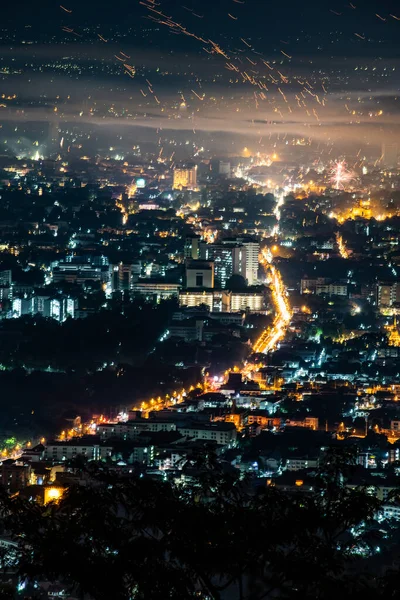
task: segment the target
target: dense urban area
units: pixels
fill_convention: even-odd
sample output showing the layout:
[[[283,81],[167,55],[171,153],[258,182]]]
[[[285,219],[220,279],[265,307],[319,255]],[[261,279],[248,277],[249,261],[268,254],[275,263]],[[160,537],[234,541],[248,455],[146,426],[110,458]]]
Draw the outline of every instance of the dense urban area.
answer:
[[[334,29],[271,33],[271,48],[259,53],[263,38],[228,29],[218,42],[199,32],[206,21],[194,5],[179,7],[179,20],[153,0],[143,1],[140,27],[125,21],[105,23],[100,1],[98,23],[71,21],[79,7],[59,6],[49,29],[23,23],[0,27],[0,599],[83,600],[270,600],[400,598],[400,150],[397,120],[397,54],[383,34]],[[400,17],[383,10],[373,16],[391,32]],[[229,11],[217,6],[235,28],[242,2],[235,0]],[[364,42],[365,51],[350,56],[355,44]],[[333,54],[338,44],[350,54]],[[330,18],[344,16],[333,7]]]

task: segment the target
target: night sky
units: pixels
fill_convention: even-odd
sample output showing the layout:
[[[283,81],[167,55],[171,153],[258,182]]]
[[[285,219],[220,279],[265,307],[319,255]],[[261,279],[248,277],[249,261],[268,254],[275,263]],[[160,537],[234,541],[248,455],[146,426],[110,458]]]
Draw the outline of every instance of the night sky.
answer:
[[[390,1],[356,0],[352,3],[355,9],[348,2],[323,0],[318,2],[287,0],[283,2],[269,2],[262,0],[245,0],[241,3],[231,0],[223,0],[218,2],[199,0],[165,0],[157,4],[159,9],[184,23],[188,28],[194,26],[199,33],[204,33],[224,35],[261,36],[266,43],[271,39],[284,39],[288,35],[298,35],[302,32],[311,35],[337,30],[348,32],[357,31],[377,39],[400,39],[399,32],[400,22],[392,18],[390,14],[400,17],[399,2]],[[40,2],[23,1],[10,3],[2,8],[2,20],[17,25],[34,24],[41,28],[64,22],[79,24],[110,24],[132,25],[147,14],[147,10],[139,1],[115,0],[108,2],[101,0],[66,0],[63,5],[73,12],[69,15],[60,9],[60,4],[54,0],[44,0]],[[204,16],[202,20],[191,15],[190,10],[199,15]],[[228,18],[228,13],[236,17],[238,21]],[[379,19],[376,14],[382,16],[386,21]]]
[[[62,114],[65,120],[74,119],[88,98],[94,99],[105,108],[97,123],[117,123],[109,118],[106,107],[111,103],[120,111],[133,115],[130,125],[157,129],[161,126],[179,130],[229,131],[235,134],[258,136],[268,132],[268,123],[274,122],[273,133],[314,137],[319,141],[377,145],[400,134],[400,46],[400,9],[395,2],[355,1],[351,3],[341,1],[301,2],[290,0],[272,3],[261,0],[224,0],[217,2],[194,0],[164,0],[156,4],[117,0],[111,2],[62,0],[67,12],[54,0],[34,3],[25,0],[5,6],[2,14],[4,26],[19,30],[12,45],[4,39],[1,55],[23,69],[22,76],[4,78],[3,88],[6,93],[17,93],[20,105],[30,110],[28,118],[41,120],[48,116],[35,102],[44,93],[50,98],[70,92],[72,99]],[[78,76],[56,72],[53,78],[47,70],[29,72],[29,65],[64,59],[66,55],[83,66],[100,61],[119,66],[115,56],[121,50],[130,56],[130,64],[136,68],[135,79],[126,77],[122,86],[114,73],[95,72],[89,77],[85,70]],[[272,61],[275,70],[263,97],[255,81],[249,82],[229,71],[229,61],[251,77],[269,77],[270,73],[262,60]],[[198,39],[172,30],[158,14],[151,10],[152,6],[199,38],[213,41],[229,56],[229,60]],[[190,122],[175,113],[183,94],[188,103],[188,110],[194,119]],[[303,78],[310,81],[308,90],[300,90],[298,82]],[[147,89],[147,79],[154,87],[147,98],[140,92]],[[34,46],[22,45],[22,39],[34,39]],[[108,44],[102,44],[99,34],[110,40]],[[14,119],[14,113],[7,113],[6,120]],[[214,102],[207,101],[213,94],[218,99]],[[205,95],[204,102],[193,94]],[[149,102],[156,95],[157,102]]]

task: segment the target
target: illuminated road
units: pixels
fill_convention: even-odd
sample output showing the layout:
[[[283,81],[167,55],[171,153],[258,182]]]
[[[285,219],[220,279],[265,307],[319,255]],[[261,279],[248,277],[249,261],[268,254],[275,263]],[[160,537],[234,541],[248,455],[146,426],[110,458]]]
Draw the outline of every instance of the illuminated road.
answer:
[[[253,346],[253,352],[266,353],[275,349],[278,342],[284,338],[288,326],[291,320],[292,314],[287,298],[286,288],[283,283],[279,270],[272,264],[273,258],[271,251],[266,247],[260,255],[259,259],[270,279],[270,285],[272,292],[272,299],[275,309],[275,318],[272,326],[264,330]],[[148,418],[151,412],[161,410],[185,401],[188,392],[193,390],[195,387],[203,390],[203,393],[211,389],[216,391],[205,382],[191,386],[189,390],[182,389],[164,397],[152,398],[148,401],[135,405],[131,410],[137,410],[142,412],[143,417]],[[281,214],[280,209],[284,202],[284,197],[282,193],[278,198],[274,213],[278,222],[273,233],[278,234],[279,223]],[[257,366],[248,364],[242,371],[243,375],[249,375],[251,371],[256,370]],[[92,431],[90,427],[85,429],[85,433],[95,433],[96,427]],[[69,435],[60,439],[70,439],[74,436],[73,432]],[[200,226],[199,233],[204,234]],[[103,418],[102,422],[108,422],[108,420]]]
[[[282,281],[280,273],[272,263],[272,257],[271,253],[268,249],[263,251],[259,262],[263,265],[265,270],[269,272],[271,279],[272,298],[276,311],[276,316],[272,327],[265,330],[254,344],[253,351],[258,352],[265,353],[274,349],[279,341],[284,337],[292,315],[286,295],[286,289]]]
[[[273,231],[273,235],[277,235],[279,232],[279,222],[281,217],[281,213],[280,209],[284,202],[284,197],[283,193],[282,193],[277,196],[277,202],[273,212],[277,220],[277,224],[274,227]]]
[[[266,353],[275,349],[278,342],[284,338],[288,326],[291,320],[292,314],[287,298],[286,289],[284,285],[279,271],[272,263],[273,258],[269,248],[263,250],[260,256],[260,261],[270,278],[270,284],[272,291],[272,298],[276,314],[273,326],[263,331],[253,347],[254,352]],[[151,411],[157,411],[177,403],[184,402],[187,393],[184,389],[179,392],[175,392],[170,396],[163,398],[152,399],[148,402],[144,402],[139,406],[135,407],[136,410],[141,410],[144,416],[148,416]],[[243,371],[244,375],[248,374],[254,365],[248,365]],[[203,392],[207,391],[207,385],[199,383],[195,387],[203,388]],[[283,201],[277,207],[278,212]],[[194,389],[192,385],[191,390]]]
[[[132,410],[139,410],[142,412],[143,416],[148,417],[149,413],[153,411],[159,411],[174,405],[185,401],[188,392],[192,391],[196,388],[203,389],[201,390],[206,391],[206,388],[204,384],[199,381],[195,386],[191,386],[188,390],[183,389],[179,391],[174,391],[171,395],[167,395],[163,398],[159,396],[158,398],[153,398],[147,402],[143,402],[139,405],[132,408]]]
[[[288,326],[291,320],[292,315],[287,298],[286,291],[279,270],[272,264],[273,258],[271,251],[268,248],[263,250],[260,256],[260,262],[269,275],[271,280],[270,284],[272,292],[272,299],[274,304],[276,315],[272,327],[264,330],[253,346],[253,352],[266,353],[276,348],[277,343],[284,338]],[[277,224],[274,228],[273,233],[276,236],[279,232],[279,222],[281,218],[281,208],[284,203],[285,196],[282,192],[277,197],[277,202],[274,210],[274,214],[277,220]]]
[[[15,460],[17,460],[22,457],[23,453],[23,452],[22,448],[21,450],[16,450],[9,453],[11,454],[6,454],[8,455],[1,458],[0,459],[0,464],[1,466],[2,462],[10,459]]]

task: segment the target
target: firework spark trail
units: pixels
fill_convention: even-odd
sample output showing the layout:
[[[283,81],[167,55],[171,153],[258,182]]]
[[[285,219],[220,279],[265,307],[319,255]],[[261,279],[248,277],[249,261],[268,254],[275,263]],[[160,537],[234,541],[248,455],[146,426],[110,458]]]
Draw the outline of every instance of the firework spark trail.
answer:
[[[171,29],[172,33],[182,33],[198,40],[206,45],[202,48],[209,54],[219,54],[227,60],[226,67],[229,70],[235,70],[242,76],[242,80],[267,91],[268,89],[264,82],[259,77],[259,71],[251,71],[252,75],[239,69],[231,62],[227,51],[221,47],[218,43],[210,39],[206,40],[202,37],[190,31],[180,23],[174,20],[171,16],[167,15],[161,10],[155,7],[154,3],[147,0],[140,0],[139,3],[149,10],[152,14],[147,17],[152,20]],[[290,79],[262,58],[261,59],[264,65],[273,72],[276,71],[283,83],[288,84]],[[324,97],[321,101],[317,95],[311,94],[317,103],[325,107]],[[250,49],[255,52],[254,48],[243,38],[239,39]],[[278,85],[280,79],[270,76],[271,80],[274,85]],[[304,102],[301,110],[305,110],[307,115],[311,115]],[[293,58],[288,53],[281,51],[282,54],[289,59]],[[246,60],[255,66],[257,63],[245,56]],[[287,106],[286,109],[290,114],[293,111],[286,101]],[[293,81],[296,85],[304,85],[295,78]],[[243,63],[237,55],[233,59]],[[192,13],[192,10],[183,5],[183,8]],[[261,100],[269,102],[266,98],[260,97]],[[279,109],[277,112],[283,117],[282,113]],[[306,82],[309,87],[313,89],[312,85]],[[236,83],[233,79],[230,83]],[[284,95],[279,91],[284,99]],[[326,89],[322,86],[325,93]],[[257,52],[261,57],[263,55]],[[265,74],[262,78],[265,78]]]
[[[123,58],[116,55],[114,55],[116,59],[122,63],[124,68],[124,73],[128,75],[132,78],[134,78],[136,73],[135,67],[126,63],[126,59],[130,59],[130,56],[121,51],[119,51]],[[61,28],[64,32],[69,33],[78,37],[84,37],[78,33],[73,29],[66,26],[62,26]],[[73,10],[68,9],[62,5],[60,5],[60,9],[69,14],[71,14]],[[109,42],[103,36],[97,33],[98,38],[105,43]],[[149,0],[150,3],[155,1],[153,0]]]
[[[210,39],[206,39],[190,31],[186,27],[163,12],[160,8],[160,3],[153,0],[140,0],[139,4],[143,5],[151,14],[146,17],[170,28],[173,34],[181,34],[192,37],[206,45],[205,51],[211,54],[218,54],[230,61],[227,51],[214,41]],[[277,69],[264,60],[261,53],[257,52],[246,39],[240,38],[244,45],[254,53],[261,56],[261,60],[266,67],[277,75],[273,78],[270,73],[269,77],[286,103],[285,110],[291,113],[291,108],[282,90],[278,87],[279,83],[302,85],[304,90],[312,97],[312,102],[316,102],[321,106],[325,107],[325,96],[321,100],[318,94],[314,94],[303,85],[307,85],[310,89],[314,88],[307,80],[305,84],[295,77],[290,80]],[[248,73],[239,69],[233,62],[228,62],[226,68],[235,71],[241,75],[243,81],[268,91],[266,84],[263,80],[266,76],[252,70]],[[116,59],[121,62],[125,73],[131,77],[135,76],[136,72],[135,68],[127,63],[128,56],[121,51],[119,52],[123,59],[115,54]],[[298,108],[305,111],[307,116],[311,116],[310,110],[315,118],[319,121],[315,108],[311,106],[309,111],[306,103],[296,95],[296,99]],[[387,21],[389,17],[400,22],[400,18],[391,13],[385,16],[375,13],[375,16],[383,22]],[[255,101],[258,108],[258,99],[272,104],[265,94],[254,94]],[[79,33],[68,27],[62,27],[65,32],[81,37]],[[193,10],[184,6],[182,7],[195,16],[201,18],[205,15],[196,15]],[[290,60],[292,56],[280,49],[281,54]],[[67,13],[73,12],[60,4],[60,9]],[[355,33],[353,34],[362,40],[366,39],[365,35]],[[332,13],[338,16],[342,16],[341,12],[330,9]],[[103,36],[97,34],[101,42],[108,42]],[[257,63],[245,56],[246,60],[255,66]],[[239,18],[228,12],[230,18],[236,20]],[[327,91],[322,81],[321,86],[326,96]],[[283,117],[281,110],[275,108],[274,110]],[[244,4],[243,0],[233,0],[239,4]],[[349,6],[353,9],[357,8],[350,1]],[[239,79],[235,80],[229,80],[233,83],[240,83]],[[237,60],[242,63],[239,57],[235,56],[232,60]],[[288,41],[280,40],[282,44],[288,45]],[[247,50],[238,50],[242,53]],[[160,101],[155,97],[157,104]],[[198,96],[199,100],[205,99]],[[280,80],[276,78],[279,74]]]
[[[205,95],[205,93],[202,98],[200,95],[198,95],[193,89],[191,90],[194,95],[201,101],[204,101]]]

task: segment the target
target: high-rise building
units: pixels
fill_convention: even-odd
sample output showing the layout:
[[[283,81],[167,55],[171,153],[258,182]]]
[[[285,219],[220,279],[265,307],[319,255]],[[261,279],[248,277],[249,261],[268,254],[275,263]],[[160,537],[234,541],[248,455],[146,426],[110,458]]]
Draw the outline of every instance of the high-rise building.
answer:
[[[74,319],[76,318],[76,316],[78,308],[78,300],[75,298],[67,297],[65,306],[66,312],[66,317],[70,317]]]
[[[18,297],[13,299],[12,307],[12,311],[13,317],[18,318],[22,316],[32,314],[32,298],[22,298]]]
[[[246,250],[246,277],[248,285],[255,285],[258,280],[259,258],[260,250],[260,246],[259,242],[255,241],[243,241],[243,245]]]
[[[200,288],[203,289],[210,289],[214,288],[214,264],[212,261],[192,260],[187,260],[186,265],[186,287],[190,289]]]
[[[199,245],[200,241],[200,237],[196,235],[189,235],[191,236],[186,236],[184,248],[184,257],[195,260],[199,258],[200,254],[200,250]]]
[[[60,322],[64,322],[68,317],[76,318],[76,314],[78,307],[78,301],[74,298],[66,297],[61,297],[50,300],[50,317]]]
[[[124,290],[129,290],[133,281],[132,265],[128,264],[125,264],[121,262],[118,266],[118,285],[119,289]]]
[[[2,302],[6,300],[11,300],[12,298],[12,288],[10,287],[4,286],[0,286],[0,302]]]
[[[191,164],[187,164],[180,167],[175,167],[173,175],[173,189],[178,190],[197,190],[197,165]]]
[[[382,164],[387,167],[397,167],[398,161],[398,143],[384,143],[382,146]]]
[[[12,271],[10,270],[2,270],[4,271],[0,271],[0,286],[10,287],[12,283]]]
[[[222,244],[209,244],[202,246],[202,253],[206,259],[214,261],[214,266],[215,282],[217,287],[225,288],[227,280],[233,275],[236,274],[243,276],[246,280],[246,250],[244,246],[240,245],[234,245],[232,246],[221,243]]]
[[[256,239],[249,237],[238,237],[234,238],[227,238],[222,240],[221,243],[227,246],[236,246],[238,245],[244,247],[245,253],[245,261],[246,267],[244,276],[247,281],[247,284],[251,286],[256,284],[258,280],[259,257],[260,249],[260,244]]]
[[[252,238],[236,238],[236,242],[245,247],[246,255],[246,273],[245,278],[247,281],[247,285],[255,285],[258,280],[258,257],[260,253],[260,243],[256,240]]]
[[[0,272],[0,302],[7,300],[12,299],[12,270],[4,270]]]
[[[42,295],[38,295],[33,297],[33,314],[39,314],[45,317],[50,318],[50,296]]]
[[[132,289],[133,284],[137,282],[141,273],[141,262],[137,261],[136,263],[124,263],[122,262],[116,265],[110,265],[109,269],[110,277],[110,285],[111,291],[122,290],[128,290]]]

